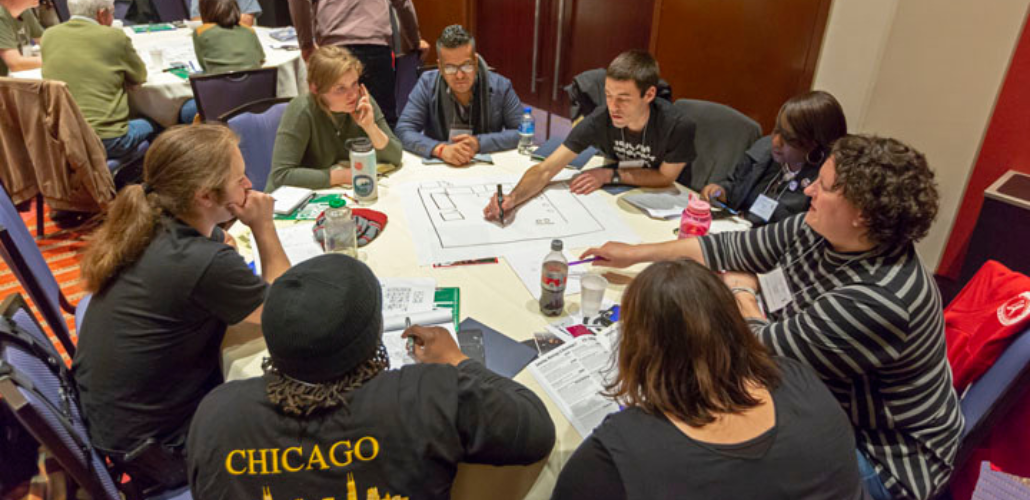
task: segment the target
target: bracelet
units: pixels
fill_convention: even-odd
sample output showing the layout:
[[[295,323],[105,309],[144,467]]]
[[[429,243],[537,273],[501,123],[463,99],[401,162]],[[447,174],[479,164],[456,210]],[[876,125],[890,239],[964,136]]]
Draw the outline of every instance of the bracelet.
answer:
[[[735,295],[739,292],[747,293],[753,296],[757,302],[758,298],[758,291],[752,288],[748,287],[732,287],[730,292]]]

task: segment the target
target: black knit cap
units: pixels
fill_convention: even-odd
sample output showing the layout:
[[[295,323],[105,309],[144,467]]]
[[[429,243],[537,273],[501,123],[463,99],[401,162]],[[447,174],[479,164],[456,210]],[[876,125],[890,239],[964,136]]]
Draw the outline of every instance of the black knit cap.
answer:
[[[274,281],[268,293],[262,314],[262,328],[273,366],[286,376],[308,383],[323,383],[337,380],[374,355],[381,341],[382,319],[382,299],[379,281],[366,265],[353,258],[340,254],[326,254],[306,261],[294,266]]]

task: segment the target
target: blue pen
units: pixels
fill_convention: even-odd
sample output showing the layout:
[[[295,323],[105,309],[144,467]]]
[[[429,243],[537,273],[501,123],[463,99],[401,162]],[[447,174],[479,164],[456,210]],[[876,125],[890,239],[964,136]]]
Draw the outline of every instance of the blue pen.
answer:
[[[729,207],[725,204],[719,201],[713,197],[710,202],[717,207],[722,209],[726,211],[732,215],[738,215],[739,211]]]

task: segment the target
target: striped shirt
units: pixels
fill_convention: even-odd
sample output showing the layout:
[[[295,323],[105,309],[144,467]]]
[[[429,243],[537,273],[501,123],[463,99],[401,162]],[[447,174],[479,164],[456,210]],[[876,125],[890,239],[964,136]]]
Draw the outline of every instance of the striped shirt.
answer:
[[[923,267],[911,244],[890,251],[874,250],[857,255],[834,252],[828,243],[804,222],[805,213],[750,232],[723,233],[699,239],[706,262],[711,269],[765,273],[781,266],[795,300],[766,320],[750,320],[752,329],[774,353],[807,363],[815,369],[848,414],[855,427],[857,446],[873,462],[881,480],[895,498],[926,499],[949,478],[963,424],[947,360],[941,299],[934,282]]]

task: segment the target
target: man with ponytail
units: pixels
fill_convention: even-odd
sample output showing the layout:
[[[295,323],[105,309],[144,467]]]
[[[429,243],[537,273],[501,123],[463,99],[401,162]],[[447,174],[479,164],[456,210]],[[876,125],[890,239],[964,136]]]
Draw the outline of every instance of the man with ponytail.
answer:
[[[94,294],[83,322],[73,369],[93,444],[144,486],[159,489],[185,483],[182,446],[194,411],[204,395],[223,381],[219,367],[219,350],[226,328],[249,317],[258,318],[268,284],[290,267],[272,222],[273,200],[266,194],[251,190],[235,133],[220,124],[171,128],[157,138],[146,154],[142,185],[129,185],[119,193],[83,260],[82,269],[87,289]],[[256,276],[233,247],[225,243],[226,235],[217,225],[234,217],[251,228],[262,261],[263,277]]]

